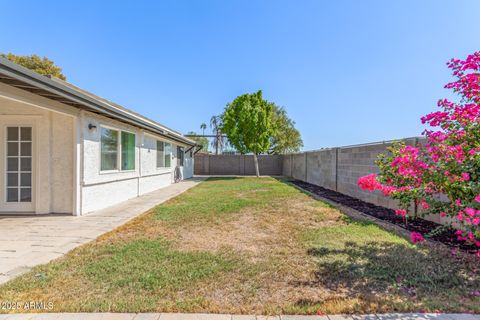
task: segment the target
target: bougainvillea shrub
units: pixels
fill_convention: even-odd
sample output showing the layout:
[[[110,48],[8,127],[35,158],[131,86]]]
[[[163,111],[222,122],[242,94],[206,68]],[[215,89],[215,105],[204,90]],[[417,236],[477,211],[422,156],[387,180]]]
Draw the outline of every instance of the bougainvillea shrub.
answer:
[[[426,139],[426,144],[411,146],[401,142],[394,143],[387,154],[381,154],[377,161],[380,171],[378,175],[372,174],[360,178],[358,184],[363,189],[372,191],[381,190],[386,196],[399,200],[400,207],[394,213],[407,219],[415,214],[422,216],[433,214],[452,218],[450,224],[456,228],[459,239],[472,243],[480,248],[480,127],[480,52],[475,52],[464,60],[452,59],[447,64],[455,80],[444,87],[450,89],[460,97],[455,101],[444,99],[438,101],[438,110],[421,118],[422,123],[429,126],[423,133]],[[423,236],[415,233],[412,237],[413,242],[423,241]],[[420,209],[416,213],[411,210],[413,204]],[[479,248],[476,255],[480,255]]]

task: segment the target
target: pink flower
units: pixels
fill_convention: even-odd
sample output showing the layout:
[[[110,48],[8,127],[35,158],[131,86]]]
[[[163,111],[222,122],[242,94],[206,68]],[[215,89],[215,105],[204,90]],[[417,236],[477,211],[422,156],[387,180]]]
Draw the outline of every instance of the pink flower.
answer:
[[[401,209],[397,209],[396,211],[395,209],[395,213],[398,217],[399,216],[405,217],[406,215],[406,210]]]
[[[381,188],[382,185],[376,180],[377,175],[375,174],[369,174],[371,175],[364,176],[358,179],[358,186],[364,190],[373,191]]]
[[[465,211],[466,214],[471,217],[474,217],[476,213],[476,210],[472,208],[466,208]]]
[[[475,197],[475,201],[479,203],[480,203],[480,195],[478,195]]]
[[[410,238],[413,244],[417,244],[415,243],[425,241],[425,239],[422,234],[421,234],[417,232],[411,232],[410,234]]]
[[[420,203],[421,207],[424,209],[429,209],[430,207],[430,205],[426,202],[422,200]]]
[[[464,181],[468,181],[470,180],[470,176],[469,173],[464,172],[464,173],[461,174],[463,182]]]

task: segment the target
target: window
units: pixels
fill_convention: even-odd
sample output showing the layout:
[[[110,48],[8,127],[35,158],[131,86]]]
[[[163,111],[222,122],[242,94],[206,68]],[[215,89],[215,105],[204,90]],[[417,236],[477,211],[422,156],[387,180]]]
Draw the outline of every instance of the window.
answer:
[[[134,170],[135,168],[135,134],[127,132],[122,131],[121,134],[121,139],[122,161],[122,170]]]
[[[157,168],[165,167],[164,142],[160,141],[157,140]]]
[[[121,163],[121,170],[135,170],[135,134],[102,127],[101,130],[101,171],[119,170],[119,163]]]
[[[178,165],[180,166],[184,166],[184,148],[182,147],[178,147],[177,145],[177,151]]]
[[[162,141],[157,141],[157,168],[166,167],[170,167],[171,165],[171,145]]]
[[[7,202],[32,202],[32,127],[7,127],[7,131],[6,174],[7,197],[6,198]]]
[[[165,167],[171,167],[171,144],[169,143],[165,143]]]
[[[117,161],[118,159],[118,131],[106,128],[101,128],[101,171],[112,170],[118,170],[118,165]]]

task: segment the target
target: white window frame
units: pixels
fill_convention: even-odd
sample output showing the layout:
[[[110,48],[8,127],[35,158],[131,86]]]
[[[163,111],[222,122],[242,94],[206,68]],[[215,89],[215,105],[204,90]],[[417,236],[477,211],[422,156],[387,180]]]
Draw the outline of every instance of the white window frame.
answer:
[[[0,196],[1,200],[0,207],[0,217],[3,212],[13,212],[21,214],[35,212],[37,204],[37,192],[38,188],[37,183],[39,180],[37,176],[40,172],[38,168],[38,160],[39,156],[37,146],[37,116],[26,115],[24,116],[15,116],[5,115],[5,122],[0,119],[0,127],[3,132],[0,136],[2,135],[4,148],[3,153],[0,147],[0,157],[2,157],[0,163],[3,163],[3,176],[0,180],[3,185],[4,191],[3,196]],[[7,202],[7,140],[7,127],[32,127],[32,136],[31,140],[32,146],[32,187],[31,202]],[[29,120],[20,120],[17,118],[24,118]]]
[[[168,169],[172,167],[172,145],[170,142],[162,141],[164,140],[155,139],[156,143],[155,147],[156,153],[156,164],[155,164],[157,169]],[[158,142],[161,142],[163,145],[163,163],[164,165],[160,167],[158,165]],[[165,161],[165,157],[167,156],[165,150],[165,145],[168,144],[170,145],[170,151],[168,155],[170,158],[170,166],[167,167]]]
[[[136,148],[137,140],[137,135],[134,131],[125,130],[102,124],[100,127],[100,133],[99,164],[99,170],[100,174],[104,174],[124,172],[135,172],[137,168],[136,162],[137,160]],[[118,135],[117,148],[117,169],[109,170],[101,170],[102,153],[101,146],[101,132],[102,128],[110,130],[117,131]],[[126,170],[121,169],[122,165],[121,161],[122,153],[122,132],[133,134],[135,138],[134,149],[135,156],[134,163],[134,169]]]

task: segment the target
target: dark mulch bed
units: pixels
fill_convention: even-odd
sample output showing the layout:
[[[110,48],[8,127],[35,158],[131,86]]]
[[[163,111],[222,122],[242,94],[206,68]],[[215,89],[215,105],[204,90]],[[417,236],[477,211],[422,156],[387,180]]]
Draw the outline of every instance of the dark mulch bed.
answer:
[[[402,217],[395,215],[394,210],[372,204],[329,189],[298,180],[289,181],[301,188],[324,198],[356,210],[363,213],[388,222],[410,231],[418,232],[425,235],[434,230],[442,226],[442,225],[419,218],[409,218],[407,225]],[[459,248],[460,250],[471,253],[477,253],[477,248],[472,244],[467,244],[463,241],[458,240],[454,229],[444,227],[439,231],[428,237],[432,240],[443,243],[451,247]]]

